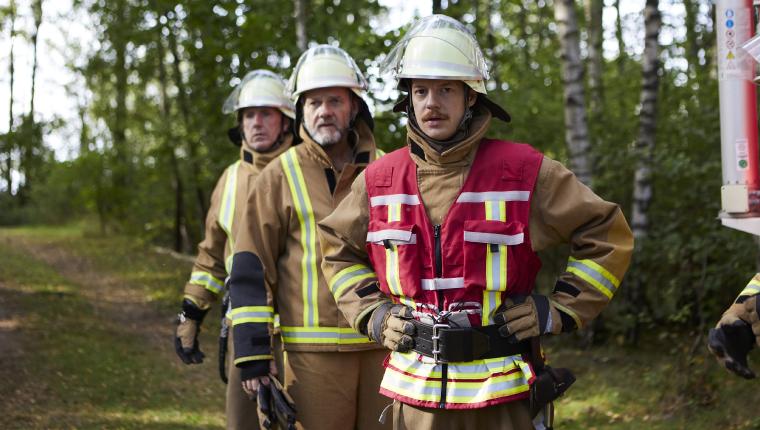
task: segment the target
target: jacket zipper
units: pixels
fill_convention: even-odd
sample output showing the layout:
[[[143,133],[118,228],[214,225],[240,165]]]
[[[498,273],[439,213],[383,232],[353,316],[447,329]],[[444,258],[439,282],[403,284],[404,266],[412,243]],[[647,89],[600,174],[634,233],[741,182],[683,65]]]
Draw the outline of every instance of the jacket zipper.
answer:
[[[434,225],[434,242],[435,278],[442,278],[442,262],[441,239],[441,225]],[[436,292],[438,303],[439,311],[443,311],[443,295],[442,291],[438,290]]]
[[[434,225],[434,240],[435,278],[442,278],[442,262],[441,239],[441,225]],[[448,365],[443,362],[441,372],[442,370],[440,401],[438,407],[444,410],[446,403],[447,380],[448,376]],[[443,292],[437,289],[436,293],[439,311],[443,311]]]

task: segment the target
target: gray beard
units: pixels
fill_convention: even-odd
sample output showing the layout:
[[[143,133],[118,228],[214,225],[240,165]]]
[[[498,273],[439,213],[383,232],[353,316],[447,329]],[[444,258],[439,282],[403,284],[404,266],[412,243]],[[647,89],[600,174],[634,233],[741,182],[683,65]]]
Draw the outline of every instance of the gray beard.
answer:
[[[305,129],[315,142],[321,146],[325,147],[333,145],[337,143],[342,139],[346,132],[346,130],[340,130],[333,134],[328,135],[323,133],[317,133],[312,130],[309,125],[304,123]]]

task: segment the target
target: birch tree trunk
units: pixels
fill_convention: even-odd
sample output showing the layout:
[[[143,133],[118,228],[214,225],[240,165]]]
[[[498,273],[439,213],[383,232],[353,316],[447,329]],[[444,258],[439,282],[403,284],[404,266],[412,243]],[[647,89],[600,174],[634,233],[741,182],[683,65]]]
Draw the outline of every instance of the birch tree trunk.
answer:
[[[587,185],[591,185],[593,176],[589,150],[588,128],[586,114],[583,78],[583,64],[581,59],[578,24],[574,0],[555,0],[555,18],[558,24],[561,49],[562,67],[562,77],[564,88],[566,142],[569,154],[571,168],[580,181]]]
[[[652,181],[653,160],[655,145],[657,99],[659,83],[658,71],[660,66],[658,39],[661,27],[661,17],[658,7],[658,0],[647,0],[645,8],[645,46],[642,59],[642,86],[640,98],[639,127],[638,136],[635,144],[636,164],[634,179],[632,221],[632,227],[634,238],[639,248],[643,247],[649,231],[648,210],[653,196]],[[629,343],[637,344],[639,336],[641,309],[647,309],[642,276],[634,276],[632,282],[628,285],[631,309],[634,320],[628,335]],[[639,271],[637,260],[634,256],[634,267]]]
[[[661,27],[661,17],[658,7],[658,0],[647,0],[645,10],[645,47],[642,60],[642,88],[640,97],[639,130],[635,146],[637,161],[634,186],[632,226],[635,239],[642,239],[646,237],[649,229],[648,212],[649,205],[652,198],[652,186],[651,182],[652,166],[655,143],[657,98],[659,83],[659,51],[658,38]]]
[[[9,196],[13,196],[12,185],[13,155],[14,149],[13,133],[14,117],[13,111],[14,97],[13,87],[14,85],[14,41],[16,33],[15,25],[16,15],[16,5],[15,0],[10,0],[9,10],[10,28],[10,44],[11,42],[9,61],[9,110],[8,131],[6,135],[5,149],[6,155],[5,178],[7,185],[7,192]]]
[[[307,0],[294,0],[295,2],[296,39],[299,52],[304,52],[307,48],[306,16],[307,5],[306,4]]]
[[[602,113],[602,96],[603,92],[602,71],[602,41],[603,31],[602,18],[604,5],[602,0],[585,0],[584,2],[588,26],[588,61],[590,100],[590,109],[593,121],[599,121]]]

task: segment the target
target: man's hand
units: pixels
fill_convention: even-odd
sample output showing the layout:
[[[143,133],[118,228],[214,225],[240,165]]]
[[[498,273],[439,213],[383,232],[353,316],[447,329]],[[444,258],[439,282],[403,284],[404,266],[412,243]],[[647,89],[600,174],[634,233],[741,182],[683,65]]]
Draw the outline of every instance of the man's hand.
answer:
[[[201,323],[208,309],[203,310],[197,307],[197,305],[188,299],[184,299],[182,305],[182,311],[178,316],[178,320],[175,338],[175,351],[182,361],[186,364],[198,364],[203,362],[204,355],[200,349],[197,337],[200,330]]]
[[[415,333],[415,327],[411,321],[413,317],[411,308],[400,304],[393,304],[389,302],[380,306],[372,312],[367,324],[367,333],[372,340],[380,344],[393,351],[402,352],[408,352],[414,347],[414,341],[412,337]]]
[[[546,296],[535,294],[524,298],[524,300],[508,298],[504,302],[505,310],[494,315],[494,322],[502,326],[498,330],[502,336],[507,338],[510,342],[515,343],[544,334],[559,334],[563,328],[560,315]]]
[[[274,360],[268,360],[268,373],[261,376],[248,377],[246,374],[252,373],[247,369],[252,369],[253,373],[258,373],[259,368],[262,367],[263,361],[262,359],[262,363],[257,363],[251,367],[245,367],[241,369],[242,388],[251,400],[255,400],[258,391],[261,384],[266,385],[270,384],[269,374],[276,376],[278,375],[277,369]]]
[[[708,348],[723,366],[734,373],[746,379],[751,379],[755,377],[755,373],[749,368],[747,361],[747,355],[757,342],[751,326],[746,320],[753,318],[745,313],[745,304],[750,301],[755,302],[755,296],[741,303],[735,303],[725,312],[715,328],[710,330],[708,337]]]

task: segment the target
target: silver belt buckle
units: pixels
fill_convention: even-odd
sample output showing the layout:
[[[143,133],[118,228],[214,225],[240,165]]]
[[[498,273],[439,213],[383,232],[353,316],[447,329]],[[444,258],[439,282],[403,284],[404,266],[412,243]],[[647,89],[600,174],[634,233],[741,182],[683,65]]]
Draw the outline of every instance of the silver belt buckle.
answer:
[[[432,349],[433,358],[436,364],[445,363],[439,359],[439,354],[441,353],[439,343],[440,336],[439,329],[446,329],[450,328],[450,325],[445,323],[435,323],[433,326],[433,334],[431,338],[433,344]]]

